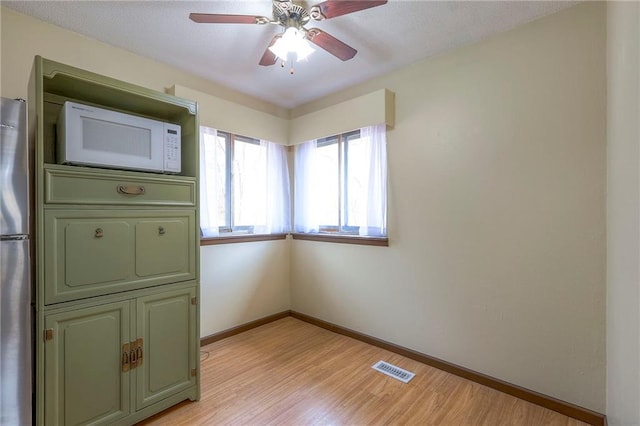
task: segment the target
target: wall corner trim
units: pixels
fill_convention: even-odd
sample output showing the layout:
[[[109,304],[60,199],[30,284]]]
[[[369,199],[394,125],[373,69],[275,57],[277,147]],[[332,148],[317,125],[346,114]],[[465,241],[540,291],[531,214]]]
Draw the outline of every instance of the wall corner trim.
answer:
[[[296,145],[311,140],[343,133],[367,126],[384,123],[390,128],[395,127],[395,93],[385,88],[312,112],[292,119],[289,123],[289,145]]]
[[[287,310],[281,312],[257,319],[219,332],[205,337],[201,337],[200,342],[201,347],[235,335],[239,334],[280,319],[285,318],[291,315],[291,311]]]

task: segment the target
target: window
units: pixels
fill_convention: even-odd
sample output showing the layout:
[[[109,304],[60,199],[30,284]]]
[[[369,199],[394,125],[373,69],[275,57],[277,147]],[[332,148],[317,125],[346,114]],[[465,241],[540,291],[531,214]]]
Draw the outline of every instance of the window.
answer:
[[[387,174],[385,125],[379,125],[308,142],[297,147],[295,161],[295,231],[303,233],[317,233],[382,237],[386,236],[386,183]]]
[[[344,134],[321,139],[316,142],[318,162],[317,188],[323,188],[318,193],[319,214],[318,216],[319,232],[335,232],[351,234],[358,234],[357,218],[362,216],[366,201],[364,185],[366,178],[365,143],[360,137],[360,130]]]
[[[289,232],[289,179],[285,148],[278,144],[208,128],[201,127],[201,226],[203,237],[212,237],[235,234],[264,234]]]

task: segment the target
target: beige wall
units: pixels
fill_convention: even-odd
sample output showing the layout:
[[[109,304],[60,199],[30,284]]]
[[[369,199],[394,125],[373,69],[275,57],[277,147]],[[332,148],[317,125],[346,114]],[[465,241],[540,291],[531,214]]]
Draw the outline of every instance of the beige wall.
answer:
[[[201,251],[202,277],[201,293],[203,304],[211,308],[206,315],[202,315],[201,328],[201,335],[205,336],[261,318],[290,309],[289,263],[290,255],[290,245],[288,240],[228,244],[203,247]]]
[[[294,110],[293,117],[384,87],[396,93],[396,125],[388,134],[389,180],[389,248],[365,247],[294,240],[291,259],[292,305],[293,309],[597,411],[605,410],[605,188],[606,142],[605,5],[588,2],[485,41],[414,65]]]
[[[607,417],[610,425],[640,425],[640,271],[639,267],[640,251],[640,25],[640,4],[636,2],[609,2],[607,7],[608,95],[608,175],[607,315]]]
[[[1,96],[11,98],[18,97],[27,98],[27,85],[34,57],[37,55],[160,91],[177,84],[198,90],[236,103],[238,108],[246,107],[267,113],[287,117],[288,112],[276,107],[198,78],[171,67],[42,22],[1,7]],[[273,241],[256,244],[237,244],[201,247],[201,335],[206,336],[240,324],[288,309],[290,305],[288,245],[286,241]],[[251,264],[251,273],[247,272],[247,263]],[[286,136],[286,125],[280,133]],[[245,252],[242,256],[238,254],[238,250]],[[282,121],[274,116],[276,122]]]

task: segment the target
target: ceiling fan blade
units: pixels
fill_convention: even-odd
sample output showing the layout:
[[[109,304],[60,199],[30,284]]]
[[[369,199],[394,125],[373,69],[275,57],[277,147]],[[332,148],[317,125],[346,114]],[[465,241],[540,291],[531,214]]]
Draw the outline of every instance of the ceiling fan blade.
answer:
[[[386,0],[379,1],[361,0],[327,0],[312,7],[312,9],[317,8],[319,9],[324,19],[328,19],[374,7],[386,4]],[[313,13],[311,15],[313,19],[316,19]]]
[[[356,54],[357,50],[348,45],[327,33],[317,28],[308,29],[307,35],[307,39],[319,47],[325,50],[343,61],[346,61],[353,58]]]
[[[262,20],[270,21],[265,17],[246,15],[213,14],[199,13],[191,13],[188,18],[197,23],[221,23],[244,24],[257,24],[262,23]]]
[[[282,34],[276,34],[273,38],[270,43],[267,47],[258,65],[266,66],[270,66],[275,64],[277,60],[277,56],[268,48],[275,44],[278,39],[282,37]]]

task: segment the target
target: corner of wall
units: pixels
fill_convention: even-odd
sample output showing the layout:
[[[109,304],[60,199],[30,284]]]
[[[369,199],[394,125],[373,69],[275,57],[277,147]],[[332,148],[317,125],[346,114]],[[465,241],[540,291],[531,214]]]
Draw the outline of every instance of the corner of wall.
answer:
[[[606,414],[610,425],[640,425],[640,419],[640,310],[640,272],[637,265],[640,254],[640,17],[640,5],[635,2],[607,2],[607,322]]]

